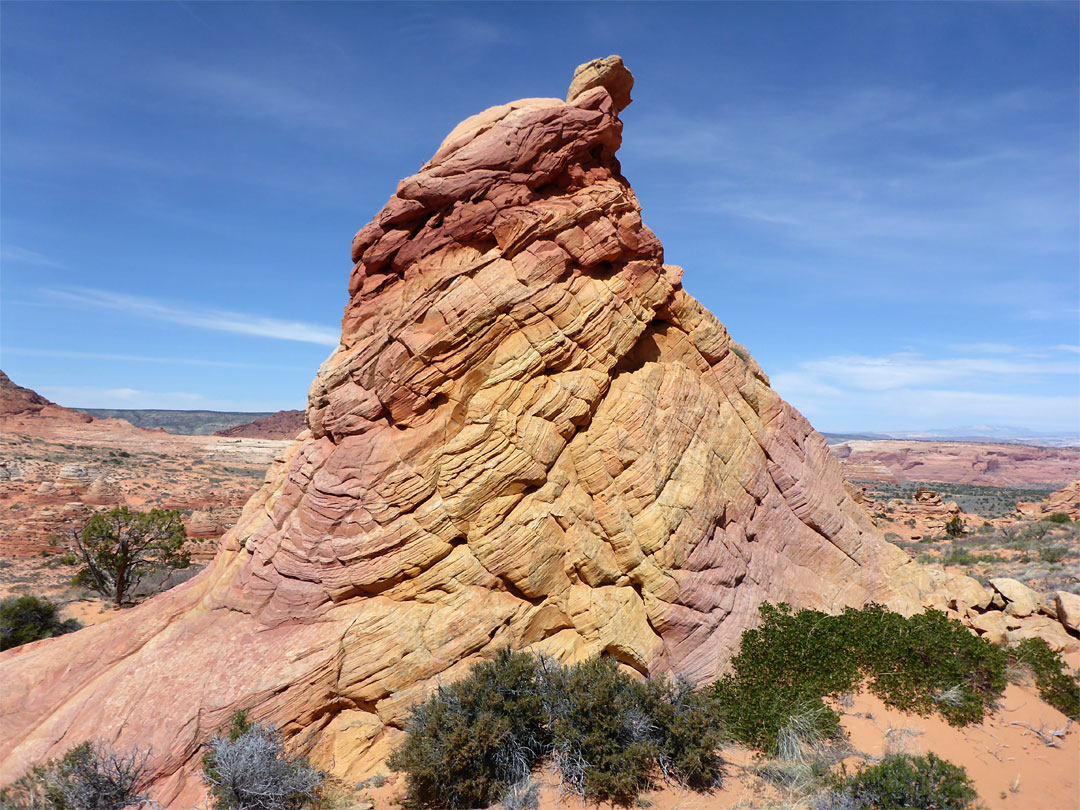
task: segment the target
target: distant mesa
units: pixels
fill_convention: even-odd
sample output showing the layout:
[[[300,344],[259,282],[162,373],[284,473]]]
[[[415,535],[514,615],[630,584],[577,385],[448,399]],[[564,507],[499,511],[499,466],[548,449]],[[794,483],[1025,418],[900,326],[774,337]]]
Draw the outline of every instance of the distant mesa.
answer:
[[[305,411],[297,410],[285,410],[261,417],[250,422],[215,431],[215,436],[271,439],[294,439],[306,426]]]
[[[115,409],[81,408],[79,410],[98,418],[116,418],[123,419],[137,427],[153,431],[159,430],[176,435],[193,435],[210,436],[216,432],[272,415],[270,412],[235,412],[200,410],[160,409]],[[294,433],[286,438],[291,439],[295,437]]]

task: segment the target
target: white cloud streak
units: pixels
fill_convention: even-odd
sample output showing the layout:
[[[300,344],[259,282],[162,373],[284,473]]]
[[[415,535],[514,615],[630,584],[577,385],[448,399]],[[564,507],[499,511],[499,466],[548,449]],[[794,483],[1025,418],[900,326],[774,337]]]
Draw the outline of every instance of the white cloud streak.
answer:
[[[216,309],[202,308],[183,309],[164,304],[154,299],[88,288],[73,287],[69,288],[43,290],[44,294],[52,299],[94,308],[119,311],[132,316],[174,323],[202,329],[337,347],[339,341],[338,331],[324,326]]]
[[[906,430],[937,429],[960,425],[985,424],[1009,425],[1080,436],[1080,396],[1071,393],[1080,374],[1080,359],[1047,360],[1034,353],[1001,357],[968,357],[928,358],[911,352],[878,356],[846,355],[801,362],[795,368],[770,375],[773,387],[824,430]]]
[[[211,360],[196,358],[160,357],[110,353],[39,349],[4,346],[0,354],[7,355],[60,359],[95,360],[123,363],[138,363],[184,365],[206,367],[292,371],[314,371],[314,369],[304,366]]]
[[[41,253],[13,245],[2,245],[0,249],[0,263],[14,263],[61,269],[65,268],[63,264]]]

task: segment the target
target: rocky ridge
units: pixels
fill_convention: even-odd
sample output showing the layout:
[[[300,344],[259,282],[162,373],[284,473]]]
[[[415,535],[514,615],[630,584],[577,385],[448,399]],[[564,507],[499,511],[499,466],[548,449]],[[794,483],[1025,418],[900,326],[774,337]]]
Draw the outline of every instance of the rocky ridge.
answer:
[[[1041,519],[1051,514],[1057,513],[1067,515],[1072,521],[1080,521],[1080,477],[1065,487],[1049,495],[1042,502],[1022,502],[1017,504],[1016,511],[1018,516],[1030,519]]]
[[[840,461],[846,477],[851,481],[914,482],[936,482],[1003,487],[1020,487],[1045,484],[1060,485],[1080,475],[1080,447],[1041,447],[1019,444],[996,444],[954,441],[890,440],[857,440],[845,441],[831,445],[830,449]]]
[[[682,288],[680,268],[667,264],[615,157],[633,79],[616,56],[578,68],[568,99],[526,99],[486,110],[457,126],[418,174],[403,180],[382,211],[356,235],[341,344],[320,369],[310,391],[306,430],[276,462],[204,574],[110,622],[0,655],[0,782],[88,736],[152,750],[158,800],[183,807],[202,797],[196,771],[202,741],[240,707],[281,726],[296,747],[347,780],[379,770],[414,701],[503,645],[542,651],[567,661],[604,651],[640,673],[683,673],[702,682],[718,676],[763,600],[828,609],[878,600],[906,613],[936,603],[970,620],[984,596],[960,597],[975,580],[946,581],[886,542],[849,492],[823,438],[770,388],[767,376],[715,318]]]
[[[297,410],[278,411],[268,416],[256,419],[250,422],[215,431],[215,436],[273,439],[293,439],[306,427],[305,412]]]

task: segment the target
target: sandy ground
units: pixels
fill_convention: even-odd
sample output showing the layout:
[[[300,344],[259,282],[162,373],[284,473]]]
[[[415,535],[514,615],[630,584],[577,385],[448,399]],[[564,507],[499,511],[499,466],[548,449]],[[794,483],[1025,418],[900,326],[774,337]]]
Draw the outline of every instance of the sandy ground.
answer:
[[[843,723],[856,753],[843,761],[849,771],[889,753],[935,754],[965,768],[987,810],[1075,810],[1080,807],[1080,730],[1056,710],[1042,703],[1030,686],[1009,685],[995,713],[982,724],[956,729],[937,717],[924,718],[890,709],[866,691],[856,696],[844,710]],[[755,808],[803,810],[809,807],[807,792],[777,787],[759,775],[760,767],[769,763],[748,750],[731,748],[722,752],[727,765],[723,787],[711,793],[701,794],[668,787],[648,792],[638,799],[637,807],[655,810],[748,810]],[[358,790],[352,807],[397,808],[404,797],[404,776],[387,772],[385,785]],[[585,810],[588,805],[560,790],[557,775],[548,768],[535,776],[541,785],[540,810]],[[1079,658],[1074,655],[1070,663],[1075,666]],[[1047,732],[1061,732],[1060,739]]]

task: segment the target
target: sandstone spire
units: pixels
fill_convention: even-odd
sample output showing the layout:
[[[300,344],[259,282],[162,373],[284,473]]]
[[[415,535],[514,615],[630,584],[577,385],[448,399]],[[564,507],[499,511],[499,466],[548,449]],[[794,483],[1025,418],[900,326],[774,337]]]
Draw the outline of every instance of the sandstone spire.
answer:
[[[605,651],[639,672],[682,672],[703,681],[718,675],[763,599],[827,608],[873,600],[898,602],[896,571],[911,568],[904,553],[886,543],[848,493],[823,438],[770,388],[767,377],[717,320],[681,287],[682,269],[668,264],[615,157],[632,78],[617,56],[579,67],[567,99],[529,99],[492,108],[459,124],[419,173],[403,180],[382,210],[356,236],[340,345],[319,370],[308,397],[307,432],[280,458],[203,575],[105,624],[0,655],[0,782],[90,736],[120,745],[151,746],[161,801],[187,807],[202,795],[195,774],[203,740],[240,707],[277,724],[320,764],[350,779],[378,770],[414,701],[503,645],[541,650],[568,661]]]

